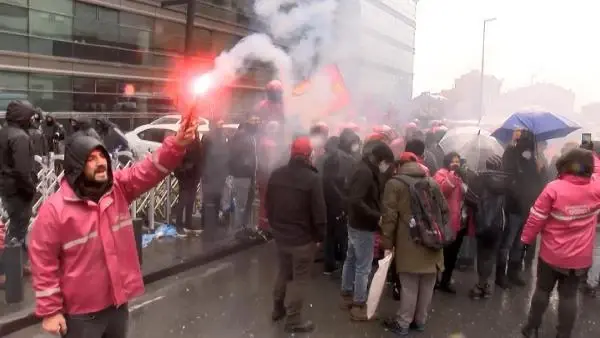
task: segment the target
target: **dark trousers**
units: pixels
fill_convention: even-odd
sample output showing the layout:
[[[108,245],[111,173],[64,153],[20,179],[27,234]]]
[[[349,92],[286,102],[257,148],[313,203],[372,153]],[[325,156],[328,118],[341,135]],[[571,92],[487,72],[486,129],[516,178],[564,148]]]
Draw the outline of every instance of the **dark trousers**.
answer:
[[[557,284],[558,286],[558,294],[559,298],[558,315],[557,338],[569,338],[573,329],[577,314],[577,295],[579,283],[585,274],[585,270],[570,270],[556,269],[539,258],[538,263],[536,289],[532,298],[527,327],[531,329],[540,328],[543,316],[548,306],[551,293]]]
[[[520,238],[523,228],[525,220],[525,217],[519,214],[509,213],[507,215],[507,223],[503,231],[498,256],[498,265],[502,267],[507,265],[507,262],[511,267],[520,268],[524,257],[524,248]]]
[[[498,236],[490,238],[477,238],[477,243],[476,264],[478,277],[478,281],[480,285],[484,285],[488,283],[493,271],[496,264],[497,257],[500,243],[500,233]]]
[[[179,199],[176,210],[176,227],[180,229],[185,228],[192,229],[192,219],[194,204],[196,199],[196,195],[198,183],[198,181],[194,180],[179,180]]]
[[[324,246],[324,270],[330,272],[336,270],[337,266],[337,262],[344,262],[347,249],[347,233],[346,218],[341,216],[336,217],[329,215],[327,224],[325,241]]]
[[[310,278],[316,250],[316,244],[313,243],[301,246],[285,246],[277,244],[277,251],[279,262],[279,270],[273,293],[275,306],[280,308],[285,307],[287,317],[286,318],[288,324],[299,324],[302,320],[301,314],[306,292]]]
[[[225,185],[226,177],[203,177],[202,186],[202,209],[201,209],[203,225],[205,226],[214,226],[219,224],[219,213],[221,210],[221,202]]]
[[[443,249],[444,259],[444,270],[441,277],[440,284],[445,285],[449,284],[452,278],[453,272],[456,266],[456,262],[464,239],[467,233],[467,228],[463,228],[457,232],[455,241],[450,244]]]
[[[68,338],[127,338],[128,322],[129,314],[127,304],[118,308],[113,307],[108,308],[95,313],[82,315],[70,315],[66,316],[67,328],[67,334],[63,337]]]
[[[30,219],[32,215],[32,201],[24,199],[18,196],[10,196],[6,197],[2,197],[2,203],[8,215],[8,219],[9,223],[6,229],[5,240],[5,246],[9,244],[12,240],[14,238],[25,247],[25,240],[28,229]],[[4,265],[2,261],[4,259],[0,259],[0,274],[4,274]]]

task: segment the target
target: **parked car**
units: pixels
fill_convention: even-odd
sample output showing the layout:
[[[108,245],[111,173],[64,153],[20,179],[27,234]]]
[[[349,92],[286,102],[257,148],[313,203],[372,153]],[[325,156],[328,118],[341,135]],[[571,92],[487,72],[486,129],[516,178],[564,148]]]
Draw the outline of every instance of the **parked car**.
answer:
[[[156,120],[148,124],[140,126],[125,134],[125,136],[129,143],[130,148],[134,154],[135,159],[143,158],[147,152],[154,152],[160,145],[166,136],[173,135],[179,130],[181,119],[181,115],[168,115],[159,118]],[[209,121],[203,118],[199,118],[198,132],[201,138],[204,133],[209,132]]]

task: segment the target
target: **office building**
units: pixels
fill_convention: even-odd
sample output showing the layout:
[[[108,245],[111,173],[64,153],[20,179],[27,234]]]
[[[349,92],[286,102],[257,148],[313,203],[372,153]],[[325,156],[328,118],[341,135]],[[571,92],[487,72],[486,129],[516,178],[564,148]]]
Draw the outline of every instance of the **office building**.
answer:
[[[164,87],[168,86],[169,70],[183,56],[185,25],[185,5],[166,9],[160,7],[160,1],[133,0],[0,0],[0,110],[4,110],[10,99],[26,98],[48,112],[173,112],[173,98],[165,96]],[[240,1],[224,0],[198,1],[194,33],[194,48],[195,62],[210,70],[214,56],[232,46],[243,37],[252,32],[252,21],[246,8],[239,8]],[[273,76],[267,68],[255,67],[233,87],[231,104],[239,109],[251,106],[261,94],[262,86]]]

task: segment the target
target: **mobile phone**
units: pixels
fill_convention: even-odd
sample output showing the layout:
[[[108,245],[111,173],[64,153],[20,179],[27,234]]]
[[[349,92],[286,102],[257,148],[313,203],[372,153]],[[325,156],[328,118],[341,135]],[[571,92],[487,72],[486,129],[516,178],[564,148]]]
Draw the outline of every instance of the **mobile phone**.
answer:
[[[582,136],[582,144],[591,143],[592,141],[592,134],[590,133],[583,133]]]

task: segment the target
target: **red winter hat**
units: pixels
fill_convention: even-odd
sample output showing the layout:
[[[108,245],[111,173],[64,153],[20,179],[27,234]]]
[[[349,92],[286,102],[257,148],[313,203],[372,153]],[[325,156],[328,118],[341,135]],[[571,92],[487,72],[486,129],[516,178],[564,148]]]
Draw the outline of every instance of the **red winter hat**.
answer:
[[[291,149],[291,156],[294,157],[308,157],[310,156],[312,152],[312,148],[310,138],[305,136],[303,136],[295,139],[292,144]]]

